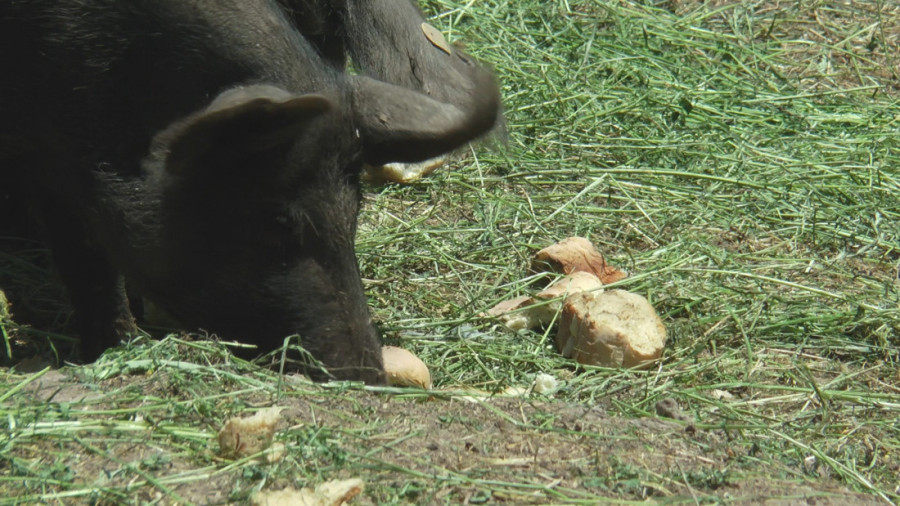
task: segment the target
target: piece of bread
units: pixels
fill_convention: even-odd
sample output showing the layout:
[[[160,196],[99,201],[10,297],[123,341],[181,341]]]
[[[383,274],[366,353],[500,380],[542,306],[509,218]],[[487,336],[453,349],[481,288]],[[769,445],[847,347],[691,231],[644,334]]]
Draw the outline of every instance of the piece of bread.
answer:
[[[313,489],[307,487],[297,490],[291,487],[276,491],[260,491],[251,496],[250,506],[342,506],[362,492],[364,485],[361,479],[354,478],[345,480],[334,480],[323,483]]]
[[[635,367],[648,366],[653,361],[660,357],[666,341],[666,329],[655,310],[643,296],[622,290],[609,290],[601,293],[591,292],[576,293],[566,298],[560,325],[556,338],[557,347],[561,354],[580,363],[610,367]]]
[[[627,277],[627,273],[608,264],[600,253],[589,240],[581,237],[570,237],[555,244],[540,250],[535,256],[532,262],[532,271],[537,272],[551,271],[569,274],[576,272],[590,272],[597,276],[603,284],[610,284]]]
[[[386,373],[388,385],[397,386],[417,387],[429,390],[432,386],[430,372],[424,362],[411,352],[402,348],[391,346],[382,346],[383,361]]]
[[[218,434],[219,450],[220,455],[227,458],[239,458],[255,454],[272,446],[273,438],[277,424],[281,418],[280,414],[282,407],[270,407],[259,410],[255,415],[244,417],[233,417],[228,419]]]
[[[563,298],[579,292],[601,293],[603,289],[603,283],[594,273],[582,271],[576,271],[557,280],[535,296],[534,301],[538,304],[531,307],[530,312],[532,318],[543,325],[550,325],[557,316],[563,305]]]
[[[537,298],[546,300],[564,296],[580,292],[602,292],[603,284],[599,278],[591,272],[577,271],[561,278],[547,287],[536,295]]]
[[[502,321],[505,326],[513,331],[517,331],[523,329],[529,329],[538,326],[541,322],[533,315],[533,311],[529,309],[523,309],[534,304],[534,299],[529,296],[521,296],[510,300],[502,301],[487,311],[483,316],[495,317]]]
[[[412,183],[428,175],[441,166],[447,161],[446,155],[438,157],[420,162],[406,163],[390,163],[380,166],[374,166],[366,165],[362,175],[363,179],[376,184],[382,184],[387,182],[400,183]]]
[[[603,284],[594,274],[587,272],[575,272],[557,280],[534,297],[524,296],[502,302],[487,311],[486,315],[499,318],[507,328],[515,331],[549,325],[553,322],[562,305],[562,297],[582,291],[602,291]]]

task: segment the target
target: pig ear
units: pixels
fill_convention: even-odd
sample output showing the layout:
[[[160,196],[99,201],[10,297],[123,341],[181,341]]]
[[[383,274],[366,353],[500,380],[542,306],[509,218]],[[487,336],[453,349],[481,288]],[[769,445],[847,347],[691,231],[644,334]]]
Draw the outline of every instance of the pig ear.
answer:
[[[193,116],[162,135],[157,144],[163,144],[167,170],[177,174],[186,174],[200,167],[216,166],[249,155],[258,155],[276,149],[289,147],[311,120],[331,109],[331,102],[320,95],[292,96],[282,90],[273,94],[266,86],[265,90],[231,90],[222,94],[204,111]]]
[[[389,162],[417,162],[445,154],[490,131],[497,121],[499,113],[499,93],[496,83],[488,72],[480,71],[469,91],[467,100],[452,104],[441,102],[407,88],[382,82],[363,76],[353,76],[353,105],[363,143],[366,163],[377,165]]]

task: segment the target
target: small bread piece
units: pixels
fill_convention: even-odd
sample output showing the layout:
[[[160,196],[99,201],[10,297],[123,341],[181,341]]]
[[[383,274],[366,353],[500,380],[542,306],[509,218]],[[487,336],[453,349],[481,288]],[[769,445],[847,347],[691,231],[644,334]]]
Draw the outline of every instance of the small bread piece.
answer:
[[[380,166],[374,166],[366,165],[362,174],[362,178],[375,184],[382,184],[387,182],[400,183],[412,183],[430,174],[435,170],[443,165],[448,159],[444,156],[440,156],[435,158],[420,162],[406,163],[390,163]]]
[[[533,328],[538,326],[551,324],[562,306],[562,300],[553,300],[572,294],[584,291],[596,292],[602,290],[603,285],[597,276],[588,272],[575,272],[554,282],[534,297],[524,296],[502,302],[487,311],[487,315],[499,318],[506,327],[514,331]]]
[[[528,306],[534,303],[533,297],[528,296],[522,296],[507,300],[499,303],[487,311],[486,316],[494,317],[498,317],[508,313]]]
[[[218,440],[220,447],[219,455],[228,458],[238,458],[254,454],[271,447],[276,426],[280,419],[281,407],[271,407],[259,410],[256,414],[248,417],[234,417],[229,419],[218,433]]]
[[[563,305],[563,300],[552,300],[582,292],[601,293],[603,289],[603,283],[594,273],[583,271],[576,271],[557,280],[535,296],[535,302],[550,301],[545,303],[533,306],[529,311],[531,318],[546,326],[551,324]]]
[[[521,296],[516,298],[501,302],[496,305],[487,311],[486,316],[498,318],[509,329],[515,331],[537,327],[541,322],[534,313],[534,308],[530,309],[523,309],[534,304],[534,299],[529,296]]]
[[[391,346],[383,346],[382,349],[383,360],[388,384],[395,386],[411,386],[426,389],[430,389],[432,385],[430,373],[424,362],[412,353],[402,348]]]
[[[666,341],[666,329],[655,310],[643,296],[622,290],[610,290],[602,293],[583,292],[570,295],[565,301],[559,329],[556,338],[557,347],[562,355],[584,364],[626,368],[647,366],[660,357]]]
[[[361,479],[355,478],[346,480],[334,480],[323,483],[314,489],[304,488],[297,490],[291,487],[277,491],[260,491],[252,496],[250,504],[254,506],[342,506],[362,492],[364,485]]]
[[[541,250],[535,255],[532,264],[532,271],[537,272],[551,271],[569,274],[576,272],[589,272],[595,274],[603,284],[609,284],[618,281],[627,277],[627,273],[607,264],[604,258],[589,240],[581,237],[570,237]]]
[[[556,281],[540,292],[535,297],[546,300],[564,296],[580,292],[591,292],[602,291],[603,284],[599,278],[591,272],[579,271],[570,274]]]

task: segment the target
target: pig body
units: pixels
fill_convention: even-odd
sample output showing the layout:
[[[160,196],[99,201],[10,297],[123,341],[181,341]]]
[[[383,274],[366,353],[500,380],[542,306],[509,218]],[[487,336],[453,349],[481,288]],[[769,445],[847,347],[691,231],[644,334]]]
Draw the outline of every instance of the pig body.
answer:
[[[0,180],[14,183],[16,196],[42,231],[75,308],[84,358],[91,360],[136,330],[124,289],[125,281],[188,328],[202,328],[223,336],[257,344],[262,352],[279,347],[286,336],[299,335],[302,343],[333,377],[383,382],[379,339],[364,298],[354,247],[360,199],[359,174],[364,163],[420,161],[453,149],[492,129],[498,118],[498,91],[490,75],[461,53],[446,55],[414,32],[422,17],[408,1],[319,0],[315,2],[255,0],[9,0],[0,7],[0,41],[5,49],[0,55],[4,75],[0,79]],[[349,75],[344,68],[348,52],[364,75]],[[366,53],[376,41],[386,49],[378,56]]]

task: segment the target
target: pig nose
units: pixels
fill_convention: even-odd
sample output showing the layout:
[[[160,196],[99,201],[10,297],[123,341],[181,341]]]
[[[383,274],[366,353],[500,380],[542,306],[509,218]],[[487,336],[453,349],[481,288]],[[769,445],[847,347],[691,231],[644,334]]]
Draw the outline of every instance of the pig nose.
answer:
[[[366,315],[355,318],[348,317],[343,324],[344,330],[344,335],[351,338],[345,341],[343,346],[336,347],[328,352],[330,359],[326,360],[326,364],[331,364],[327,371],[334,379],[345,380],[363,381],[367,384],[384,384],[386,380],[383,364],[380,340],[377,330],[373,325],[371,317],[366,310]]]
[[[383,363],[381,345],[377,333],[372,325],[371,317],[367,319],[368,327],[363,330],[365,338],[364,346],[361,349],[357,370],[359,374],[359,378],[368,384],[385,384],[386,378]]]
[[[380,345],[376,350],[366,349],[361,351],[356,359],[351,362],[344,360],[341,366],[328,368],[327,373],[327,378],[320,379],[326,379],[361,381],[367,384],[377,385],[386,383],[386,375],[383,366]]]

